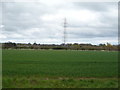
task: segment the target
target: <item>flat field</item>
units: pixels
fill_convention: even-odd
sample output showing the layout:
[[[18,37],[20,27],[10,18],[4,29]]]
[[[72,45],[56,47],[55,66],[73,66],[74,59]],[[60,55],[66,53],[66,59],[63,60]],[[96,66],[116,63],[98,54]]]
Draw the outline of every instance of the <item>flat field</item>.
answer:
[[[118,86],[118,78],[117,80],[118,72],[118,52],[112,51],[87,51],[67,50],[3,50],[3,87],[14,88],[18,87],[19,88],[117,88]]]

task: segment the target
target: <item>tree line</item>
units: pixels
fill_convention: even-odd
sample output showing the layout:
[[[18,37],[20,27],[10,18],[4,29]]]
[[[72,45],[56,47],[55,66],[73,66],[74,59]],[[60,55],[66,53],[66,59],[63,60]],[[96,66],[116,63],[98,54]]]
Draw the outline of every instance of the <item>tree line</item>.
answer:
[[[7,43],[2,43],[2,49],[45,49],[60,50],[105,50],[114,51],[118,51],[120,46],[120,45],[113,45],[109,43],[96,45],[88,44],[80,44],[76,43],[72,44],[68,43],[70,44],[62,44],[58,45],[54,44],[42,44],[32,43],[34,44],[28,43],[20,43],[6,42]]]

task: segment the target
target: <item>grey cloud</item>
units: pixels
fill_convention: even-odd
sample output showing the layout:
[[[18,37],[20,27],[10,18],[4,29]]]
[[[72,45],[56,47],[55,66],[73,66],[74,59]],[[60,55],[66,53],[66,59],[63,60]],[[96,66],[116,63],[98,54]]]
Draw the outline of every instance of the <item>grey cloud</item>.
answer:
[[[76,20],[68,22],[67,35],[68,38],[75,38],[76,40],[82,38],[94,38],[98,37],[102,38],[107,37],[111,37],[116,38],[117,34],[117,16],[113,16],[111,11],[111,16],[110,13],[110,9],[113,8],[113,9],[116,8],[116,3],[78,3],[80,2],[72,3],[68,4],[68,3],[52,6],[47,6],[46,4],[40,3],[25,3],[19,2],[21,3],[4,3],[3,14],[3,22],[5,26],[3,30],[3,35],[4,35],[8,38],[4,38],[3,41],[11,40],[18,41],[23,41],[28,40],[28,42],[37,40],[43,42],[43,40],[47,40],[45,42],[49,41],[49,43],[51,39],[51,44],[53,40],[55,44],[55,41],[59,41],[62,40],[63,34],[63,25],[62,25],[58,22],[62,22],[63,24],[63,20],[59,21],[56,20],[46,21],[42,19],[42,16],[47,15],[52,15],[54,18],[54,15],[58,13],[61,10],[66,10],[66,14],[69,9],[76,10],[78,10],[78,13],[81,9],[85,9],[93,12],[94,13],[98,12],[101,15],[99,19],[98,17],[98,22],[96,19],[96,22],[92,22],[88,23],[89,22],[81,23],[81,21]],[[97,22],[102,23],[102,25],[96,24],[99,23]],[[81,17],[76,17],[79,18]]]
[[[25,29],[28,29],[36,27],[42,27],[43,23],[44,23],[41,19],[40,17],[46,13],[49,14],[47,13],[51,13],[50,10],[47,9],[49,8],[45,8],[46,6],[40,3],[23,3],[19,2],[21,3],[6,3],[4,4],[3,13],[3,20],[5,21],[3,21],[6,26],[5,28],[7,28],[4,30],[13,31]]]
[[[24,3],[17,4],[15,3],[5,3],[4,10],[3,8],[4,14],[3,12],[4,18],[3,16],[4,23],[6,27],[5,31],[6,30],[8,30],[12,28],[12,30],[16,31],[16,30],[28,28],[35,27],[40,25],[40,23],[42,24],[39,19],[39,16],[37,15],[41,15],[43,13],[42,11],[44,10],[39,10],[40,9],[36,7],[38,5],[34,6],[34,8],[29,6],[28,8],[27,6],[27,2],[26,4]],[[37,10],[35,9],[39,9]],[[38,12],[39,11],[41,12]]]
[[[119,32],[115,31],[114,31],[110,29],[109,30],[105,29],[102,30],[101,28],[99,29],[95,29],[97,30],[91,29],[86,29],[88,30],[82,29],[78,30],[80,31],[75,30],[77,31],[73,30],[75,31],[69,31],[67,32],[68,36],[66,37],[71,38],[89,38],[87,39],[91,38],[102,37],[100,38],[109,37],[114,37],[112,38],[117,37],[117,33]]]
[[[103,12],[107,11],[111,8],[115,8],[116,7],[117,9],[116,5],[117,7],[117,2],[75,2],[72,4],[76,6],[76,9],[87,9],[98,12]]]

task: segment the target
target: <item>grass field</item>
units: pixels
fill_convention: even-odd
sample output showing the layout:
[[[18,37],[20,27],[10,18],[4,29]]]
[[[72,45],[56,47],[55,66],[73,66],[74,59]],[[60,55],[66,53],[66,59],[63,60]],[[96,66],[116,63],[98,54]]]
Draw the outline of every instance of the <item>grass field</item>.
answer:
[[[12,88],[18,87],[25,88],[23,87],[29,88],[33,87],[40,88],[54,88],[56,87],[61,88],[76,88],[74,87],[81,88],[109,88],[114,87],[112,88],[118,87],[118,82],[117,78],[118,74],[118,52],[112,51],[111,52],[105,51],[83,51],[65,50],[3,50],[3,87],[14,87]]]

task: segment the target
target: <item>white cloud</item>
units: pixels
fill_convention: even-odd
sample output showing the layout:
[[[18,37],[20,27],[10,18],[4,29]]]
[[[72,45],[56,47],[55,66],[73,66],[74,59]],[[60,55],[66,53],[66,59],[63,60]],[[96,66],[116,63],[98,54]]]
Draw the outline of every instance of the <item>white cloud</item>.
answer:
[[[7,37],[5,35],[1,34],[0,35],[0,39],[6,39]]]

